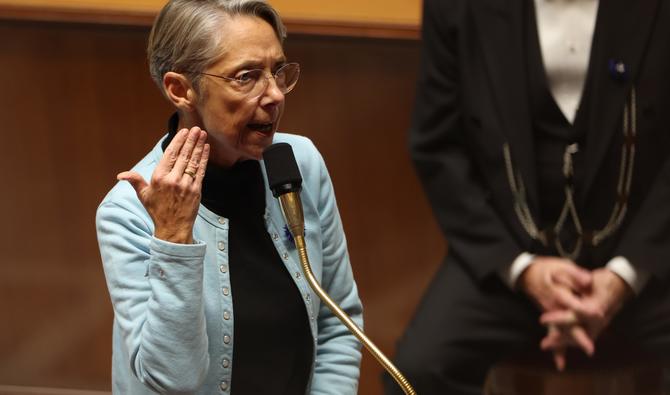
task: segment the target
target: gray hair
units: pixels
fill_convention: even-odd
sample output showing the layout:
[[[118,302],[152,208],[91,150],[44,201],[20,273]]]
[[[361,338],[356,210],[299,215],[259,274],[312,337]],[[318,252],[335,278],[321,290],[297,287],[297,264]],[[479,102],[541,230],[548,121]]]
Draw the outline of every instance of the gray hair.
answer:
[[[163,8],[154,22],[149,38],[147,52],[151,76],[163,93],[163,76],[170,71],[180,72],[188,76],[197,91],[199,89],[200,73],[223,56],[220,50],[220,45],[224,37],[219,33],[227,17],[236,16],[253,16],[261,18],[271,25],[282,44],[286,36],[286,30],[276,10],[263,0],[170,0]]]

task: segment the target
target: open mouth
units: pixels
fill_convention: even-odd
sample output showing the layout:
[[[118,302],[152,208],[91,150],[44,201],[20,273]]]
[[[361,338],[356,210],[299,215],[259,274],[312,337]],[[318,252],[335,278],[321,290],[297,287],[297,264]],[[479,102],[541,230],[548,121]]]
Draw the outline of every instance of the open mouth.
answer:
[[[247,125],[249,129],[263,133],[271,133],[273,130],[273,123],[251,123]]]

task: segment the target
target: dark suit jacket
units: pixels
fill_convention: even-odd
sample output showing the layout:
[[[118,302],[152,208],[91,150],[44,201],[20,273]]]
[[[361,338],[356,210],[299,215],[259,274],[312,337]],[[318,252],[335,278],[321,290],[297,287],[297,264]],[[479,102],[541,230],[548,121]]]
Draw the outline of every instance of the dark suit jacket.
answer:
[[[514,211],[514,201],[506,174],[502,146],[509,143],[516,168],[524,178],[530,208],[537,214],[538,202],[532,128],[526,77],[526,56],[523,49],[523,9],[525,0],[425,0],[421,66],[410,138],[411,153],[437,218],[447,238],[450,257],[461,263],[479,281],[510,264],[522,251],[532,251],[533,241],[523,229]],[[670,0],[601,0],[599,9],[586,85],[580,110],[588,114],[585,123],[584,171],[576,181],[575,191],[578,209],[587,227],[597,229],[605,225],[616,195],[616,180],[623,138],[621,126],[623,109],[633,86],[636,90],[637,128],[634,180],[625,221],[614,237],[594,254],[591,264],[600,266],[615,256],[624,256],[636,267],[650,272],[653,279],[666,280],[670,271]],[[610,60],[625,62],[627,74],[623,80],[614,78],[607,67]]]

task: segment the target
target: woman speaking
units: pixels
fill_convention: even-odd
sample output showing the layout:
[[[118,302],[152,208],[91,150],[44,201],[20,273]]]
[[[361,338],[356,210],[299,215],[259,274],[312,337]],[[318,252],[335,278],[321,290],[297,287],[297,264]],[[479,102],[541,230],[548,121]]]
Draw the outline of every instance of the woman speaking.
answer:
[[[282,45],[286,31],[276,11],[262,0],[173,0],[164,7],[154,23],[147,48],[151,75],[176,112],[169,121],[168,133],[131,170],[118,174],[119,180],[98,207],[96,222],[99,245],[115,315],[113,333],[113,390],[115,394],[174,393],[221,394],[356,394],[361,354],[359,343],[310,289],[301,272],[299,259],[293,241],[286,229],[279,205],[266,186],[266,175],[260,161],[263,150],[276,141],[292,145],[303,180],[301,195],[305,216],[305,236],[313,270],[332,298],[361,326],[362,308],[353,277],[344,234],[331,183],[321,155],[307,138],[276,132],[287,94],[296,86],[300,66],[287,61]]]

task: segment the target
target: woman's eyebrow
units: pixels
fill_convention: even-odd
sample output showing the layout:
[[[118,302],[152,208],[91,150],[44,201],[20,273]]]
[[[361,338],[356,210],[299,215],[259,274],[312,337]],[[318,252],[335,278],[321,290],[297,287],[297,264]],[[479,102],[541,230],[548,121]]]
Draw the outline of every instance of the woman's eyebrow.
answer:
[[[243,60],[231,67],[230,68],[231,71],[235,71],[243,69],[262,69],[264,66],[264,62],[255,60]],[[273,66],[280,64],[284,64],[288,61],[285,56],[275,58]]]

